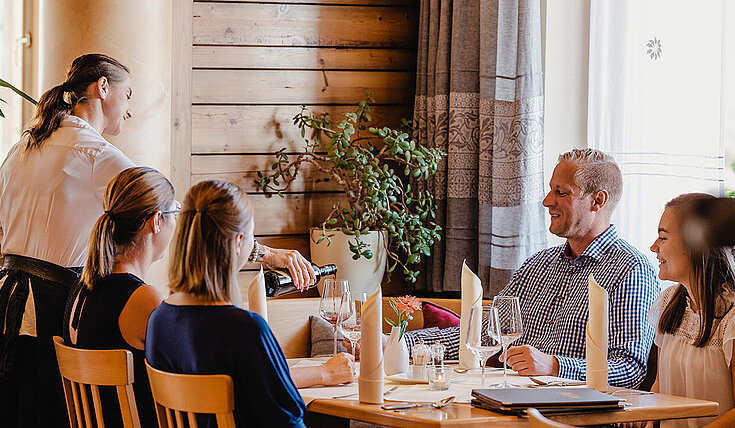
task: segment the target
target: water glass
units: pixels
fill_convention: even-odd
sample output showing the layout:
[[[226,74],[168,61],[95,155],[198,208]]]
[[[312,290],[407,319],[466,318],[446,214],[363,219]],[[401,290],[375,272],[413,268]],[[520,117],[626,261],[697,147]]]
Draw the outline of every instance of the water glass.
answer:
[[[447,390],[451,385],[452,375],[453,371],[453,367],[447,366],[430,366],[427,368],[428,372],[429,390]]]

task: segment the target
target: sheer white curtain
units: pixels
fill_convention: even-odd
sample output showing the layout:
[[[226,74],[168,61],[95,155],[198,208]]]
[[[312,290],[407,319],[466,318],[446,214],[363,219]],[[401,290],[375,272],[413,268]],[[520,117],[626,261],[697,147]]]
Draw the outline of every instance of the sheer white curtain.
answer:
[[[588,111],[588,145],[613,154],[621,167],[624,180],[624,193],[613,220],[622,236],[655,260],[655,256],[648,249],[657,235],[657,225],[665,203],[677,194],[698,191],[721,195],[724,190],[724,145],[722,105],[723,73],[723,27],[725,0],[592,0],[590,15],[590,59]]]

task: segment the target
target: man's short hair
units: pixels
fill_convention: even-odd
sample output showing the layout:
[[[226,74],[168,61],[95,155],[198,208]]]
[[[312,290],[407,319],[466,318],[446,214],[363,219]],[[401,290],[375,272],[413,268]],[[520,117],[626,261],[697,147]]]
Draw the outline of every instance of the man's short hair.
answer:
[[[622,174],[617,164],[612,156],[599,150],[590,148],[584,149],[574,149],[558,156],[558,162],[566,161],[576,164],[579,168],[575,174],[575,180],[577,185],[581,188],[582,192],[581,196],[585,197],[598,191],[603,190],[607,191],[609,198],[608,204],[610,205],[609,213],[612,213],[620,200],[622,195]]]

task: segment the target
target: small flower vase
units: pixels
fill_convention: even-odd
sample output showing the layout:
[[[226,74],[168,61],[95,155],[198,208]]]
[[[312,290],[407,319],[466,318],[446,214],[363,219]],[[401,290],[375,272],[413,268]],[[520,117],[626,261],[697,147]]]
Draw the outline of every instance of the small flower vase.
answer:
[[[384,360],[383,364],[386,375],[393,375],[408,372],[409,360],[409,355],[407,346],[404,337],[398,340],[400,333],[400,327],[392,326],[388,342],[384,350]]]

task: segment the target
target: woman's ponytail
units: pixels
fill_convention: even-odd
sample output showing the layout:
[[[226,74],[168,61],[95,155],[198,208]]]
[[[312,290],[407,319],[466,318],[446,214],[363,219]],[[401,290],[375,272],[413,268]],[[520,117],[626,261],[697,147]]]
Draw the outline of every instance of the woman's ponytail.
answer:
[[[51,89],[44,93],[37,104],[34,124],[28,129],[24,133],[27,137],[25,148],[27,150],[37,147],[57,129],[58,129],[62,120],[71,110],[72,106],[64,100],[65,85],[61,84]]]
[[[111,273],[115,259],[115,244],[113,239],[114,231],[114,223],[109,213],[104,213],[97,221],[93,228],[88,242],[87,259],[81,277],[81,281],[86,285],[88,289],[92,290],[99,281]]]

